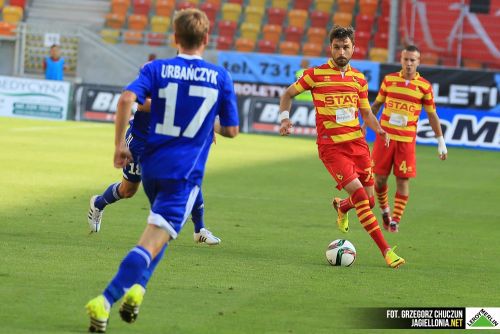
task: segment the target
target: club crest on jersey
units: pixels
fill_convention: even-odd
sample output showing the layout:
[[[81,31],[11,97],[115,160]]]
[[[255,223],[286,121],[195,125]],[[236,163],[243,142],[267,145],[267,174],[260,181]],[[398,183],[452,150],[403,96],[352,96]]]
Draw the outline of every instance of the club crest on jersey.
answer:
[[[336,177],[339,181],[342,181],[343,179],[343,175],[342,174],[338,174],[337,172]]]

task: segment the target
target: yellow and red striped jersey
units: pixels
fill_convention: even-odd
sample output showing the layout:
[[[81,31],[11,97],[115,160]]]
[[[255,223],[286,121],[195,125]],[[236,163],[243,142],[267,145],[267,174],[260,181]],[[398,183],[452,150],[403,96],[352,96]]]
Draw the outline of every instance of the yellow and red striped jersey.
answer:
[[[312,68],[306,70],[301,78],[295,82],[294,87],[300,92],[307,90],[311,90],[316,111],[317,144],[335,144],[358,139],[363,137],[358,117],[358,108],[370,108],[368,97],[368,85],[363,73],[349,66],[343,74],[335,65],[331,58],[328,63]]]
[[[391,140],[406,142],[411,142],[415,140],[418,120],[423,106],[427,113],[431,113],[436,112],[432,88],[431,84],[417,73],[414,79],[410,80],[405,80],[402,71],[389,74],[385,76],[375,101],[384,103],[384,109],[380,121],[382,127],[388,134]]]

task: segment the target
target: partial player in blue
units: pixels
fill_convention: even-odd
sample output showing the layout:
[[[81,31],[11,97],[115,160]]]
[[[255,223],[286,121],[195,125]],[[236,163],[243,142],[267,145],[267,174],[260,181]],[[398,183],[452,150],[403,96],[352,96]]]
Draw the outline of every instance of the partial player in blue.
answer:
[[[121,182],[112,184],[100,195],[91,196],[88,214],[88,222],[90,231],[96,233],[100,231],[103,212],[106,206],[124,198],[130,198],[134,196],[138,189],[142,179],[141,177],[140,158],[144,150],[149,130],[150,116],[150,99],[147,99],[145,105],[139,105],[133,119],[129,123],[130,125],[125,136],[125,142],[133,157],[133,161],[123,168],[123,177]],[[213,235],[204,225],[204,202],[201,189],[191,213],[191,218],[194,224],[194,231],[193,238],[195,242],[211,245],[217,245],[221,242],[220,238]]]
[[[197,9],[186,9],[176,13],[173,24],[175,40],[179,48],[179,55],[173,59],[156,60],[143,66],[138,77],[126,87],[119,100],[115,124],[115,143],[114,166],[121,169],[134,160],[124,140],[128,120],[134,101],[144,105],[147,96],[151,97],[151,116],[150,129],[141,159],[142,177],[143,186],[151,205],[148,223],[138,243],[124,258],[115,276],[101,294],[87,303],[86,310],[90,318],[89,332],[106,332],[111,306],[123,296],[120,308],[121,318],[127,322],[135,322],[145,293],[145,287],[154,269],[161,259],[170,241],[177,237],[192,210],[202,183],[207,159],[215,131],[225,137],[235,137],[238,133],[238,113],[232,79],[226,70],[203,60],[201,56],[208,42],[209,21],[205,13]]]

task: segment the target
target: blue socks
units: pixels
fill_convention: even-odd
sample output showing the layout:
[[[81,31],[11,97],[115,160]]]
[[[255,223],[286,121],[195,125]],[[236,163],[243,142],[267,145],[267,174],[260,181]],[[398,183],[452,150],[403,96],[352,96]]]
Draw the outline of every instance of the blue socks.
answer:
[[[192,213],[191,211],[192,220],[194,224],[194,227],[195,233],[199,233],[201,229],[205,227],[204,224],[204,204],[202,195],[201,191],[200,191],[193,206]]]
[[[139,284],[146,289],[146,287],[156,267],[163,257],[164,254],[167,247],[168,247],[168,243],[163,246],[163,247],[156,257],[151,262],[149,266],[143,273],[141,277],[137,283]]]
[[[102,210],[109,204],[113,203],[121,199],[121,197],[118,191],[118,189],[121,183],[119,182],[109,186],[104,192],[103,194],[98,196],[95,201],[94,205],[97,209]]]
[[[116,275],[112,280],[104,291],[103,294],[110,304],[112,305],[124,295],[125,289],[129,288],[140,280],[144,272],[147,270],[151,263],[151,254],[144,248],[140,246],[136,246],[131,250],[123,260]]]

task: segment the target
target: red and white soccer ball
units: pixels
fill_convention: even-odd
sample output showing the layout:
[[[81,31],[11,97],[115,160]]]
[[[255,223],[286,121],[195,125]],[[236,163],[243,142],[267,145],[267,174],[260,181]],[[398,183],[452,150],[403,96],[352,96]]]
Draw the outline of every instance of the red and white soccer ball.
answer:
[[[328,246],[326,252],[326,257],[329,263],[334,266],[343,266],[347,267],[352,265],[356,258],[356,250],[353,244],[347,240],[343,239],[338,239],[331,242]]]

